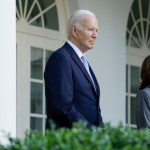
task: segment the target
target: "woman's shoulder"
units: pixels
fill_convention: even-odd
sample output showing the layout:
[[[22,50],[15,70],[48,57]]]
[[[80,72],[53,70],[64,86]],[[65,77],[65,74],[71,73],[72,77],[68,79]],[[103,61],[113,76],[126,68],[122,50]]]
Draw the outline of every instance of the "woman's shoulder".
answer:
[[[149,94],[150,94],[150,86],[148,87],[147,87],[142,90],[141,91],[145,92]]]
[[[148,87],[147,87],[139,91],[137,95],[139,96],[143,96],[150,97],[150,86]]]

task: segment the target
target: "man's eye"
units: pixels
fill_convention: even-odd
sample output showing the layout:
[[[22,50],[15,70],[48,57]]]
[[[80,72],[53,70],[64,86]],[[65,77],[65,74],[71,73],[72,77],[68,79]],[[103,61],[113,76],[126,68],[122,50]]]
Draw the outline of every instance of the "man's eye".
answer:
[[[90,29],[87,30],[92,31],[94,30],[90,28]]]

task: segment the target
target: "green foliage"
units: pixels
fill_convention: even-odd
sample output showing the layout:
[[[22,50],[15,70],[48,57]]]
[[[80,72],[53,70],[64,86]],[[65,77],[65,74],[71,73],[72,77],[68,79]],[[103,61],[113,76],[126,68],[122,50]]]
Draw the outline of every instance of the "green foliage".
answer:
[[[8,137],[8,139],[10,143],[9,144],[4,146],[5,145],[0,144],[0,150],[150,150],[150,130],[146,129],[138,131],[130,128],[125,127],[121,124],[120,123],[117,127],[113,127],[109,124],[106,124],[106,128],[104,129],[99,128],[93,126],[92,129],[87,128],[85,123],[83,122],[79,122],[75,124],[74,125],[72,129],[65,128],[57,129],[56,130],[54,126],[53,125],[51,130],[46,132],[44,136],[42,132],[38,132],[28,131],[25,134],[25,138],[23,139],[14,138]],[[95,132],[93,132],[93,129],[95,129]]]

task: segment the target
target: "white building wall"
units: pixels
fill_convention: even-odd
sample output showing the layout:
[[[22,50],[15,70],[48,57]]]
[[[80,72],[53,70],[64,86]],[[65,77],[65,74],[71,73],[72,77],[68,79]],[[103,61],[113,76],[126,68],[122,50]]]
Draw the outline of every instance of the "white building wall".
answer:
[[[15,37],[16,33],[15,19],[16,21],[15,12],[15,0],[5,0],[1,2],[0,9],[0,16],[1,20],[0,27],[0,43],[1,41],[0,48],[0,57],[1,55],[0,64],[1,71],[0,76],[0,142],[6,142],[4,137],[5,133],[4,135],[2,131],[3,129],[6,133],[10,132],[12,136],[16,136],[16,35]]]
[[[99,27],[98,38],[95,45],[94,49],[89,52],[87,52],[88,58],[93,69],[97,77],[100,84],[101,90],[101,99],[100,103],[101,103],[102,114],[105,122],[111,122],[112,125],[117,125],[121,121],[125,124],[125,67],[126,61],[125,63],[126,57],[126,27],[128,16],[129,11],[132,1],[133,0],[127,0],[123,1],[119,0],[93,0],[95,1],[87,0],[78,0],[78,4],[80,9],[88,9],[92,11],[96,14],[99,21]]]

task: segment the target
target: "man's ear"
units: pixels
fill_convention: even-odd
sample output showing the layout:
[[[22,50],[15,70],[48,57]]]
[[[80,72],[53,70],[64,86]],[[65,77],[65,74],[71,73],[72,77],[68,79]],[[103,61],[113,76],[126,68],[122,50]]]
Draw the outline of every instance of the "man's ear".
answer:
[[[76,39],[77,35],[78,30],[76,26],[73,26],[72,29],[72,34]]]

